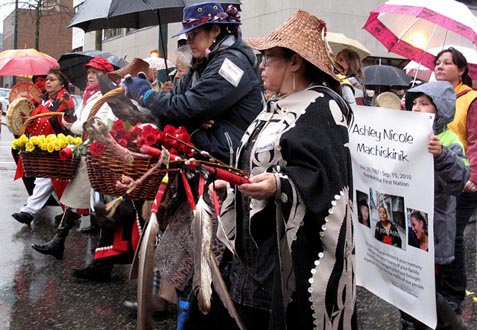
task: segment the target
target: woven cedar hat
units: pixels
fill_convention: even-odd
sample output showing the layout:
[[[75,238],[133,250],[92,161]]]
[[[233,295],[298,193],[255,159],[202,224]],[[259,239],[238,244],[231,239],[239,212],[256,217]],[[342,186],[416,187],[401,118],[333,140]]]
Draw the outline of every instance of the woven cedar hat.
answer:
[[[123,67],[117,70],[107,73],[109,79],[115,82],[120,79],[124,78],[125,75],[129,74],[136,77],[139,72],[144,72],[150,80],[149,73],[149,64],[145,61],[139,58],[133,58],[130,63]]]
[[[251,38],[246,40],[247,44],[252,48],[257,50],[262,51],[276,47],[280,47],[290,49],[315,66],[333,78],[340,81],[333,71],[333,63],[328,54],[325,43],[323,39],[323,35],[326,31],[326,23],[322,20],[302,10],[298,10],[296,14],[288,19],[285,23],[268,35],[258,38]]]

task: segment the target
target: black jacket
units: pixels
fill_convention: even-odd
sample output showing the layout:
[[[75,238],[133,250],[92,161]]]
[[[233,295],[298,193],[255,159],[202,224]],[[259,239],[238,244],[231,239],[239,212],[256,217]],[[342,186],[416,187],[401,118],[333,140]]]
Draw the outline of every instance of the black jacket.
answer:
[[[238,39],[228,47],[220,46],[207,55],[205,66],[201,68],[200,72],[191,70],[187,75],[182,78],[180,84],[169,93],[159,92],[147,97],[146,107],[150,109],[153,115],[158,117],[161,123],[187,127],[188,131],[192,133],[191,140],[194,145],[200,149],[208,151],[214,156],[227,163],[234,158],[234,153],[245,130],[261,110],[262,95],[259,81],[253,68],[256,58],[253,52],[242,40]],[[243,70],[243,75],[236,87],[226,80],[219,72],[226,58]],[[211,118],[216,122],[211,129],[201,129],[200,125]],[[193,85],[194,73],[197,78]],[[232,146],[228,140],[227,134],[230,138]]]

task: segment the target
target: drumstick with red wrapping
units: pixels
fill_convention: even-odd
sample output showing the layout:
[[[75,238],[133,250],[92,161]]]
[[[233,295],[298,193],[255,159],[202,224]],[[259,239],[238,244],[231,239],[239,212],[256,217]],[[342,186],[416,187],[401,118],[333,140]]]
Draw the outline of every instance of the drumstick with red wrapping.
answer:
[[[248,178],[242,176],[225,169],[219,168],[209,165],[202,164],[200,161],[194,160],[183,160],[186,165],[192,168],[197,168],[202,167],[217,179],[226,181],[232,184],[239,185],[247,183],[250,183]],[[160,149],[144,145],[141,148],[141,152],[145,153],[154,157],[161,157],[162,152]],[[170,156],[171,162],[180,158],[179,156],[171,154]]]

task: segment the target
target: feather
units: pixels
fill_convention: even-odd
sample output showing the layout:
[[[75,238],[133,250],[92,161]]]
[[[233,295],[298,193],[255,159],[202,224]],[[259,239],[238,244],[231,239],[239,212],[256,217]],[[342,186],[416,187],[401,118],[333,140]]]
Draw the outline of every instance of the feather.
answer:
[[[130,99],[123,94],[119,94],[111,97],[106,100],[112,111],[117,118],[127,121],[132,125],[139,123],[157,123],[156,119],[150,114],[139,111],[137,107],[132,103]],[[108,92],[118,87],[105,75],[98,75],[98,81],[102,95],[104,95]]]
[[[224,306],[228,311],[230,315],[236,322],[237,327],[241,330],[245,330],[245,327],[242,322],[238,313],[235,308],[233,301],[232,301],[225,283],[221,274],[220,270],[214,257],[212,255],[210,258],[210,262],[212,274],[212,280],[214,288],[217,294],[221,300]]]
[[[193,288],[197,295],[199,309],[202,313],[206,314],[210,311],[212,291],[212,284],[222,303],[236,323],[239,329],[245,329],[245,328],[236,310],[225,283],[212,251],[213,233],[213,226],[212,221],[214,213],[211,207],[207,204],[201,195],[197,203],[191,228],[194,246],[193,254],[194,262],[194,267]]]
[[[194,218],[191,225],[191,229],[193,240],[193,244],[194,248],[193,253],[194,266],[193,287],[195,293],[196,291],[199,310],[204,314],[208,314],[211,306],[212,284],[212,275],[211,271],[210,258],[212,254],[212,212],[201,195],[196,205],[196,209],[194,211]]]

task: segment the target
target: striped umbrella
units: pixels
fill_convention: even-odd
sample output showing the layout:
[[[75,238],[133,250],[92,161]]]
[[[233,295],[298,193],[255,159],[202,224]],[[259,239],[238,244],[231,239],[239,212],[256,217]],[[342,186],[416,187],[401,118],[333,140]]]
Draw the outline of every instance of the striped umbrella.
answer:
[[[48,70],[53,67],[59,67],[58,62],[52,57],[35,49],[11,49],[0,52],[0,75],[13,75],[17,76],[22,75],[40,75],[47,74]]]

